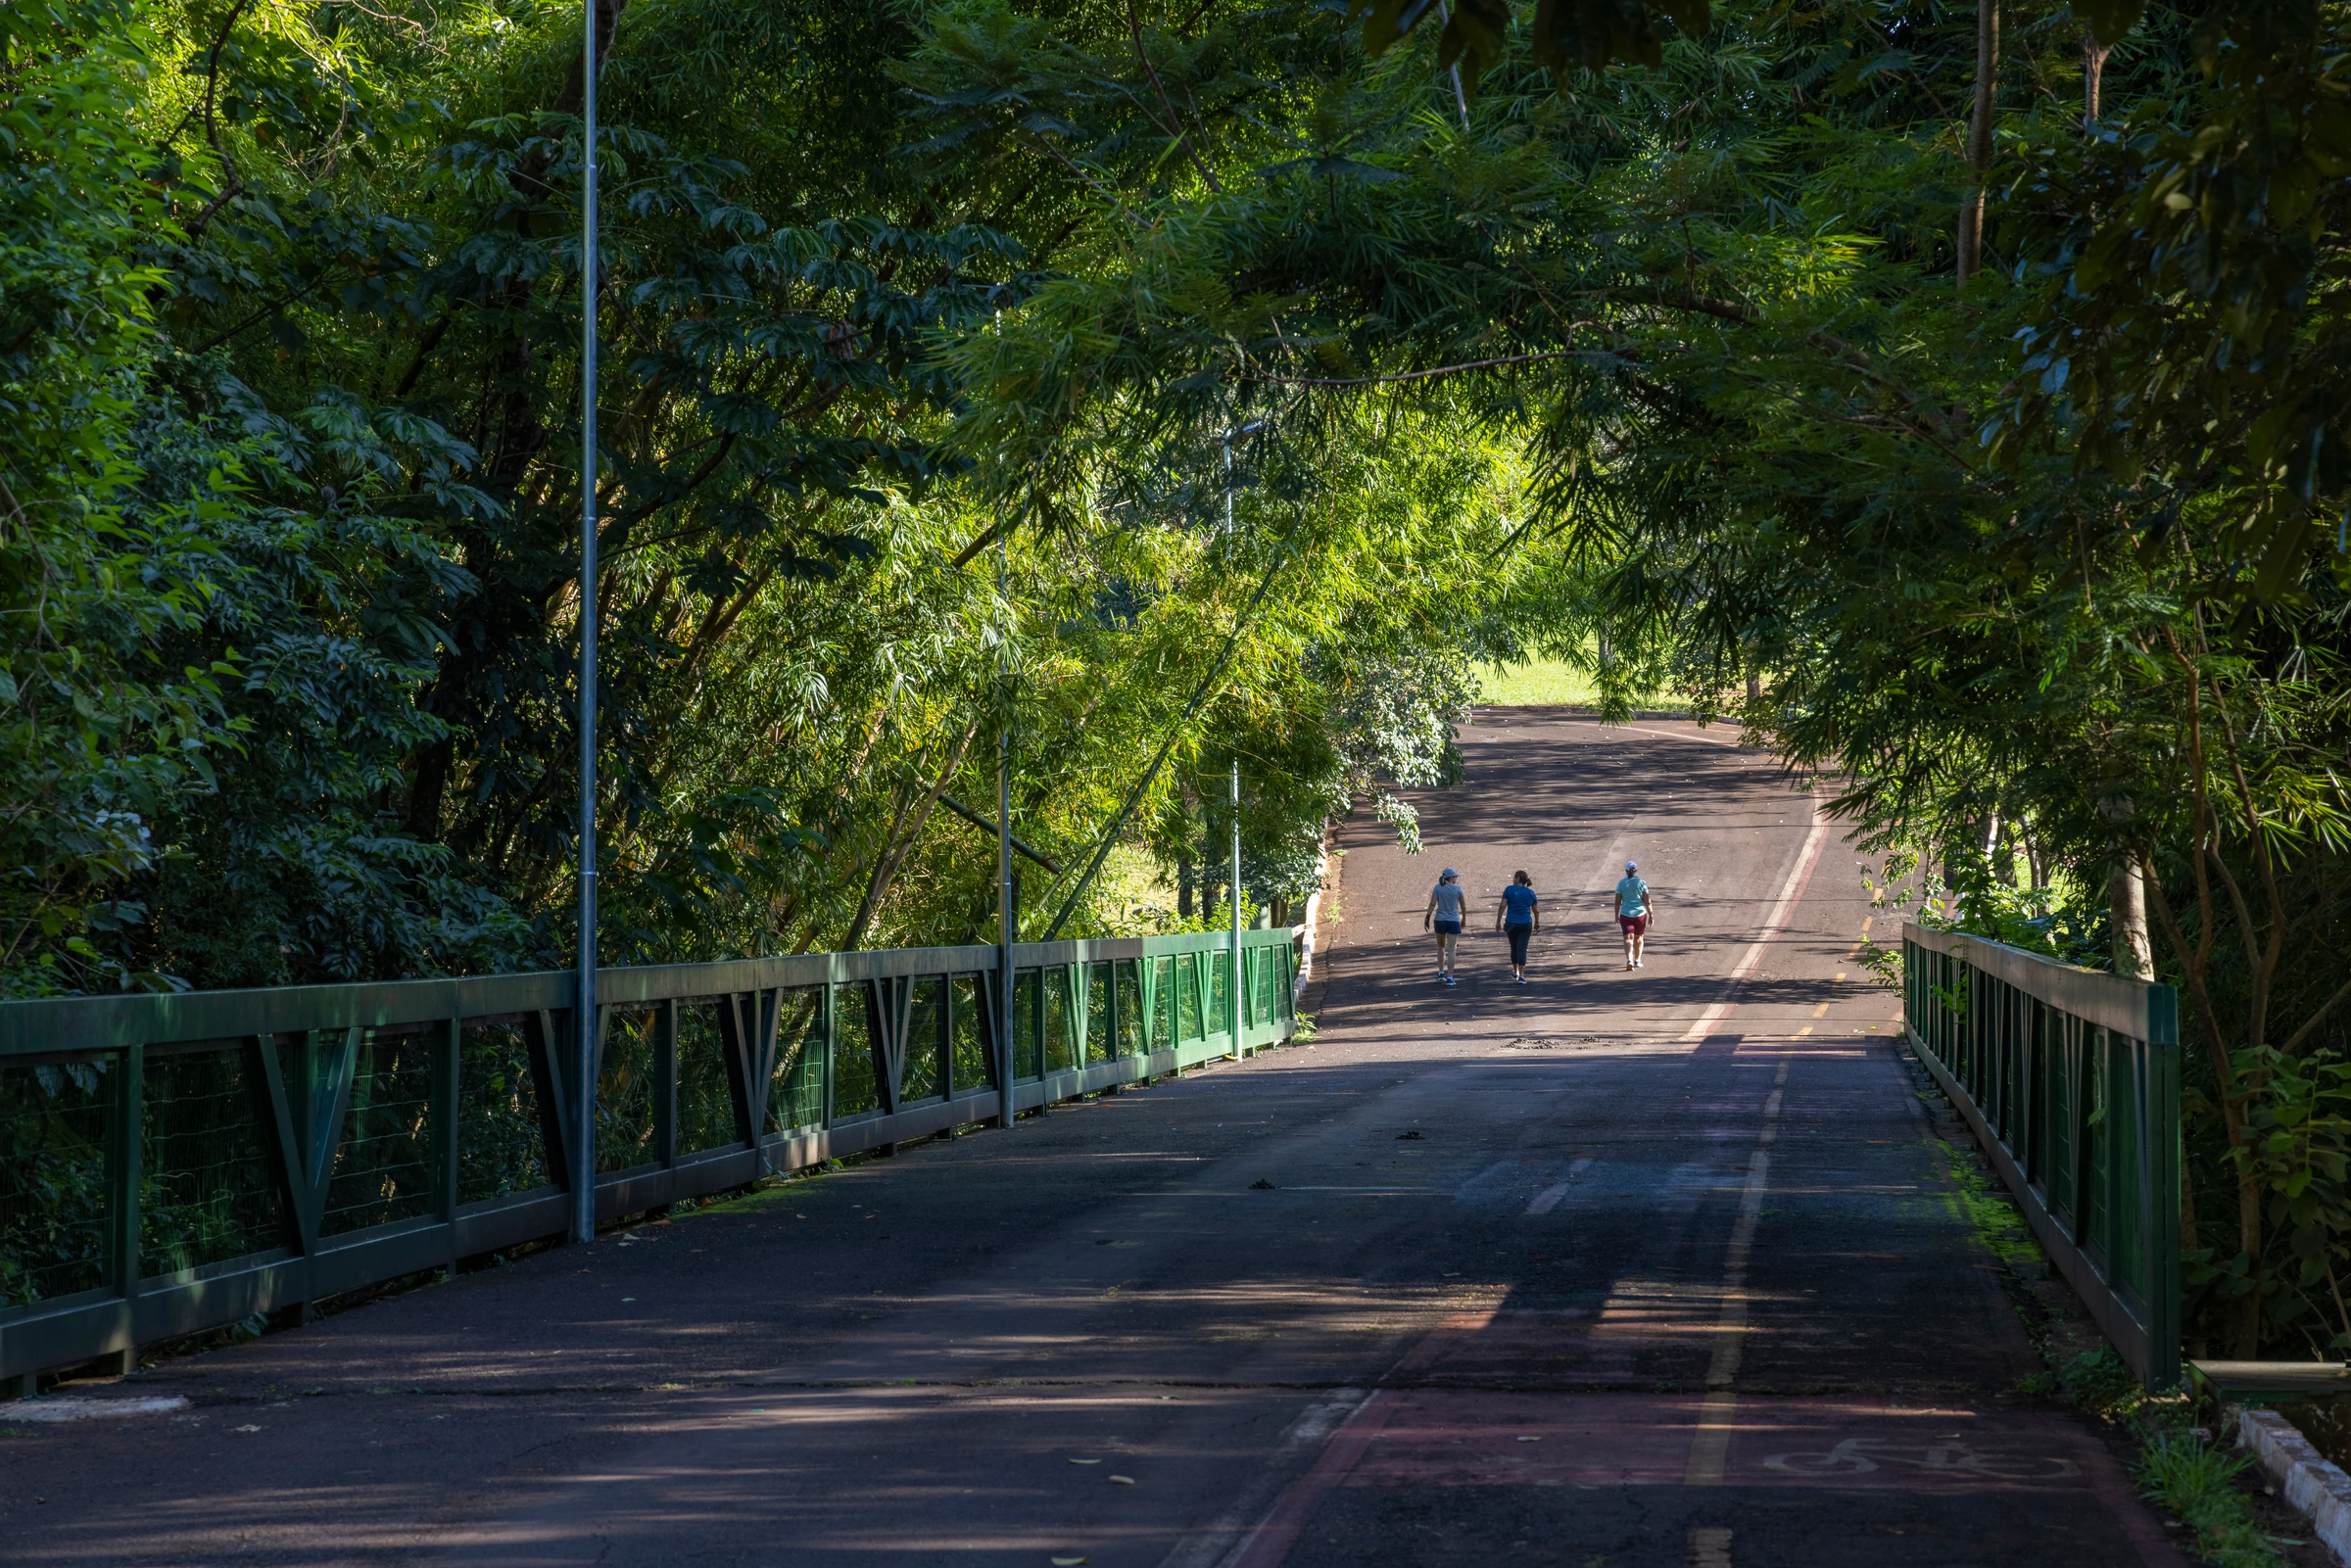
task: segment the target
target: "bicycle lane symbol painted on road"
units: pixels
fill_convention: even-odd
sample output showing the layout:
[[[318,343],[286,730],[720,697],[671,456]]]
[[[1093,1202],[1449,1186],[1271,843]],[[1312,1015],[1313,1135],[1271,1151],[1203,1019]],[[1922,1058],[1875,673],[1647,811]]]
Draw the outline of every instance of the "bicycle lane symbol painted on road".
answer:
[[[2007,1449],[1981,1449],[1956,1437],[1905,1442],[1857,1436],[1838,1442],[1830,1449],[1784,1451],[1763,1457],[1763,1468],[1787,1476],[1832,1481],[1880,1474],[1882,1483],[1940,1477],[1961,1482],[2023,1484],[2067,1482],[2082,1478],[2081,1468],[2071,1457]]]

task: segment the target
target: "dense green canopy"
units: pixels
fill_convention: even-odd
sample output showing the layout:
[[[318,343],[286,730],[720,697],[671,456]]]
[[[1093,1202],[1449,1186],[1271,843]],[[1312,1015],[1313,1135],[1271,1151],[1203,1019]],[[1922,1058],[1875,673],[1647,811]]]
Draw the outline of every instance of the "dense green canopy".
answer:
[[[2243,1354],[2350,1345],[2344,1097],[2345,653],[2351,76],[2343,5],[1696,4],[1654,19],[1634,0],[1428,5],[601,3],[600,432],[606,947],[621,961],[970,938],[993,930],[992,845],[949,802],[991,816],[1000,734],[1011,735],[1014,830],[1065,870],[1024,878],[1030,935],[1201,917],[1136,911],[1142,867],[1216,898],[1226,767],[1243,770],[1246,897],[1284,907],[1305,895],[1326,822],[1362,804],[1414,832],[1400,789],[1448,781],[1478,660],[1543,651],[1587,665],[1611,715],[1669,687],[1823,778],[1902,907],[2185,986],[2200,1078],[2189,1136],[2197,1334]],[[106,0],[7,16],[0,272],[7,657],[5,981],[11,993],[418,974],[560,963],[568,931],[578,600],[581,14],[522,0],[455,8]]]

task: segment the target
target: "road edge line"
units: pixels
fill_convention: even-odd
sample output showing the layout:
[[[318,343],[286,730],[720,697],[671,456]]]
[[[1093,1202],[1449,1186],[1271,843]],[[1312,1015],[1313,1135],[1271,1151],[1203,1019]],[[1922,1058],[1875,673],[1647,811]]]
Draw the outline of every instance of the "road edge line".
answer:
[[[1831,823],[1821,815],[1815,802],[1810,834],[1774,906],[1766,916],[1762,929],[1728,977],[1726,994],[1681,1036],[1685,1041],[1701,1038],[1729,1013],[1748,974],[1753,970],[1765,948],[1779,936],[1783,923],[1807,888]]]

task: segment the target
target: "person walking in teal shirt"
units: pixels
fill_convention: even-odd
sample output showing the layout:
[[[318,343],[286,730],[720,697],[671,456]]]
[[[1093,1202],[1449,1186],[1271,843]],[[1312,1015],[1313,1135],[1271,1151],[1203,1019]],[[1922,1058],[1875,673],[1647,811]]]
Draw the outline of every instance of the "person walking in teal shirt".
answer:
[[[1509,938],[1513,978],[1519,984],[1527,984],[1524,974],[1529,940],[1539,927],[1539,899],[1532,887],[1530,874],[1522,869],[1514,872],[1512,883],[1505,889],[1497,908],[1496,925]]]
[[[1629,861],[1625,865],[1625,876],[1615,886],[1615,910],[1625,944],[1625,969],[1630,970],[1643,967],[1643,953],[1646,933],[1654,908],[1654,897],[1647,883],[1639,877],[1636,863]]]

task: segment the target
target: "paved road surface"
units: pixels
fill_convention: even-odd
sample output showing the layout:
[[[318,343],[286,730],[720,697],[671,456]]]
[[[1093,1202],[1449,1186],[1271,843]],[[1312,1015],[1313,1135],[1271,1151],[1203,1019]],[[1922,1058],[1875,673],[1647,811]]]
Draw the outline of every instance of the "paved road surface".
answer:
[[[2090,1426],[2005,1397],[2036,1361],[1992,1259],[1973,1243],[1890,1027],[1895,1009],[1851,962],[1867,909],[1851,853],[1765,760],[1684,724],[1609,729],[1548,710],[1494,710],[1467,736],[1469,784],[1422,801],[1427,854],[1409,860],[1367,825],[1351,829],[1319,1042],[599,1240],[142,1375],[134,1387],[192,1399],[185,1412],[53,1428],[0,1442],[0,1558],[51,1564],[1041,1564],[1082,1558],[1101,1568],[1318,1568],[1321,1565],[2149,1565],[2181,1562]],[[1487,900],[1522,866],[1546,898],[1528,987],[1511,985],[1500,936],[1473,926],[1457,989],[1436,987],[1419,911],[1443,863]],[[1660,898],[1646,968],[1624,971],[1607,895],[1630,856]]]

